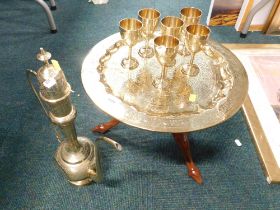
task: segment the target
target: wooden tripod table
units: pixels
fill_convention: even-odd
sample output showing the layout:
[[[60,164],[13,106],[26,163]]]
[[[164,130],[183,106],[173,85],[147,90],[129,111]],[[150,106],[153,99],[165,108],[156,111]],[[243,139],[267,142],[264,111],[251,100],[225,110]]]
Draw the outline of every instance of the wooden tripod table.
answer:
[[[228,50],[221,45],[213,41],[209,41],[206,47],[200,52],[196,54],[195,62],[200,69],[199,74],[193,78],[183,74],[181,70],[190,58],[176,55],[176,64],[169,68],[167,72],[165,89],[155,88],[153,81],[161,75],[161,67],[155,57],[147,59],[142,58],[138,55],[138,51],[145,42],[139,42],[132,50],[132,56],[138,60],[139,66],[134,70],[123,69],[121,65],[121,60],[127,56],[128,48],[123,43],[118,33],[110,36],[95,45],[86,57],[83,63],[81,75],[84,88],[91,99],[98,107],[113,118],[110,122],[103,123],[93,128],[93,131],[103,133],[114,127],[120,122],[142,129],[160,132],[172,133],[175,141],[180,148],[184,156],[189,176],[193,178],[199,185],[203,181],[199,170],[193,162],[187,133],[193,131],[204,129],[218,124],[228,119],[236,113],[242,105],[248,90],[248,79],[244,68],[237,58]]]
[[[182,152],[185,160],[185,164],[188,169],[188,175],[193,178],[196,183],[201,184],[202,184],[203,181],[202,178],[200,171],[193,161],[191,153],[190,144],[186,133],[172,133],[174,138],[174,139]],[[120,123],[120,121],[115,119],[113,119],[108,122],[104,123],[103,123],[99,125],[92,129],[93,132],[105,133],[115,126]]]

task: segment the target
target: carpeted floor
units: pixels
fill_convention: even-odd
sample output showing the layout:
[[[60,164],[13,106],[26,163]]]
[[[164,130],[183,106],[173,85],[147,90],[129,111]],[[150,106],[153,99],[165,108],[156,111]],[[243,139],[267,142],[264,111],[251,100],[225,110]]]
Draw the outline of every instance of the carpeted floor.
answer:
[[[102,39],[118,31],[118,20],[127,17],[137,17],[137,11],[144,7],[154,7],[161,11],[162,17],[168,15],[178,15],[181,7],[194,6],[201,8],[205,14],[201,22],[205,23],[210,1],[200,0],[195,1],[171,0],[142,0],[138,1],[120,0],[110,0],[108,5],[91,5],[85,0],[57,0],[57,11],[53,12],[58,29],[58,34],[50,34],[46,17],[39,5],[30,0],[1,0],[0,5],[0,91],[0,209],[7,209],[201,209],[279,209],[280,185],[268,185],[262,170],[243,115],[240,111],[232,118],[224,123],[212,128],[190,134],[190,138],[194,159],[203,174],[204,184],[200,186],[187,176],[187,171],[183,164],[183,158],[173,140],[171,135],[145,131],[121,124],[106,135],[118,141],[125,147],[123,152],[116,152],[108,146],[102,145],[103,169],[105,175],[103,183],[81,187],[74,187],[68,183],[55,163],[53,156],[58,145],[51,127],[26,81],[25,70],[30,68],[36,70],[42,65],[34,59],[40,47],[49,50],[60,63],[73,89],[72,100],[78,111],[76,125],[78,134],[94,139],[99,135],[91,133],[90,128],[98,123],[110,119],[107,115],[101,112],[91,101],[84,91],[80,77],[81,66],[84,58],[91,48]],[[243,43],[280,43],[279,37],[264,36],[259,33],[250,33],[246,39],[241,39],[232,27],[214,27],[212,38],[220,42]],[[243,147],[237,147],[233,141],[238,138],[242,143]]]

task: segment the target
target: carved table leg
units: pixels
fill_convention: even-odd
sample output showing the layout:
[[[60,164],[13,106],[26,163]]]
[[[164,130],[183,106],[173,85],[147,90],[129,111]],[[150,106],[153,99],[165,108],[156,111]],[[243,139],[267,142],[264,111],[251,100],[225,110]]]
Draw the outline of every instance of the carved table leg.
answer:
[[[185,165],[187,166],[188,170],[188,175],[193,178],[196,183],[201,184],[202,184],[203,180],[202,179],[201,174],[199,170],[196,166],[192,159],[191,151],[190,149],[190,145],[189,141],[187,137],[187,134],[183,133],[172,133],[174,138],[176,142],[180,148],[182,152],[185,159]]]
[[[120,121],[116,119],[112,118],[114,119],[112,119],[108,122],[97,125],[94,129],[93,127],[92,130],[94,132],[104,133],[106,132],[117,125],[118,123],[119,125]]]

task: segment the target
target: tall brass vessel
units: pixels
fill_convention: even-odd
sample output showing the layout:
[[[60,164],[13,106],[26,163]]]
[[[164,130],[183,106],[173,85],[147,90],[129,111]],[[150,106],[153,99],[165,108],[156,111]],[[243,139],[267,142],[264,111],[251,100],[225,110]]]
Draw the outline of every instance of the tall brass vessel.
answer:
[[[60,133],[57,137],[60,143],[55,155],[55,159],[66,175],[68,180],[75,185],[85,185],[90,183],[93,181],[97,182],[101,181],[102,176],[98,153],[98,147],[96,143],[98,140],[102,140],[114,146],[117,150],[121,150],[121,145],[111,139],[104,137],[97,138],[97,141],[93,142],[89,139],[85,137],[77,136],[76,130],[74,122],[77,114],[75,107],[72,105],[70,97],[71,91],[71,87],[67,81],[64,74],[57,61],[48,62],[51,57],[51,53],[45,51],[41,47],[40,52],[37,56],[37,59],[45,63],[37,72],[31,70],[27,70],[27,77],[30,85],[33,91],[40,103],[45,113],[52,123],[59,127]],[[37,92],[32,80],[32,76],[38,80],[39,92]]]

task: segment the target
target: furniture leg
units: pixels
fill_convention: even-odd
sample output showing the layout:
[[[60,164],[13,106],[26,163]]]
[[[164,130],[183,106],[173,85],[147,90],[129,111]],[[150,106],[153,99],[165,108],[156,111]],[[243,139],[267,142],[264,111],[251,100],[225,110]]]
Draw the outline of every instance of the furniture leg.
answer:
[[[173,137],[177,144],[180,148],[183,154],[185,161],[185,165],[187,166],[188,170],[188,175],[193,178],[196,183],[201,184],[202,184],[203,181],[202,178],[200,171],[197,167],[193,161],[190,148],[190,144],[186,133],[172,133]]]
[[[250,25],[253,19],[257,12],[261,10],[264,6],[268,4],[271,0],[262,0],[252,8],[247,18],[240,34],[241,39],[242,38],[246,38]]]
[[[112,119],[108,122],[97,125],[96,127],[92,129],[93,132],[104,133],[106,132],[117,125],[118,123],[119,125],[120,121],[116,119],[112,118],[114,119]]]
[[[55,0],[50,0],[50,9],[52,10],[56,10],[56,5]]]
[[[51,29],[51,33],[56,33],[57,31],[57,30],[54,20],[53,16],[50,9],[47,4],[47,3],[43,1],[45,0],[35,0],[44,10],[48,18],[48,21]]]

